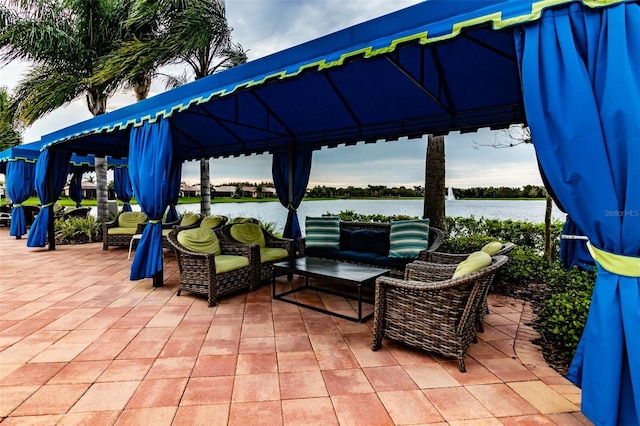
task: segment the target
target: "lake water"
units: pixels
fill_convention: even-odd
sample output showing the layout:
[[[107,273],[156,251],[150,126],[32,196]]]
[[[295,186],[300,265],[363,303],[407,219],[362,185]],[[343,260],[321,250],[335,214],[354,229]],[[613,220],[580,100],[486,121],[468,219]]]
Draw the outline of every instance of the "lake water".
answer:
[[[471,217],[493,219],[508,219],[538,223],[544,222],[545,206],[545,200],[446,200],[446,215],[453,217]],[[325,213],[338,213],[345,210],[349,210],[362,214],[369,214],[422,216],[423,200],[348,200],[333,200],[303,201],[298,210],[299,219],[304,229],[304,216],[319,216]],[[210,205],[212,214],[221,214],[230,218],[239,217],[253,217],[265,222],[269,222],[275,224],[277,232],[282,232],[287,218],[287,210],[278,202],[245,202],[241,203],[219,203]],[[181,204],[176,207],[179,212],[200,212],[200,204]],[[553,218],[564,222],[566,216],[554,204],[553,213]]]

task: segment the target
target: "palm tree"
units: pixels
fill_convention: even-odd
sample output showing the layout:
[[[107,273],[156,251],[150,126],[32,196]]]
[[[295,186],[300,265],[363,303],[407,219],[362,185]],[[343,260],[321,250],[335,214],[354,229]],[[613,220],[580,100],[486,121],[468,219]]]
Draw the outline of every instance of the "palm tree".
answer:
[[[29,124],[60,107],[66,105],[84,95],[90,112],[95,116],[105,113],[107,108],[107,100],[117,88],[117,79],[106,79],[98,83],[90,80],[100,59],[116,48],[123,34],[121,22],[127,15],[130,0],[53,0],[47,1],[7,0],[0,10],[0,50],[3,54],[2,61],[25,60],[33,63],[32,67],[16,88],[12,106],[20,119]],[[95,157],[98,198],[98,216],[104,219],[108,216],[107,199],[107,164],[105,158]]]
[[[134,0],[130,15],[125,24],[129,37],[120,47],[105,58],[96,77],[98,81],[111,79],[123,75],[135,91],[138,100],[143,99],[147,96],[152,77],[160,74],[157,70],[164,65],[175,63],[186,64],[188,70],[179,76],[164,75],[167,88],[174,88],[188,82],[191,78],[198,79],[247,61],[247,56],[241,45],[232,44],[230,35],[232,30],[227,24],[224,0],[160,0],[153,2]],[[211,200],[209,158],[203,158],[200,165],[201,173],[201,213],[209,216]]]
[[[0,150],[4,150],[12,147],[21,144],[23,140],[21,132],[23,125],[18,121],[10,107],[11,101],[9,93],[5,87],[0,87]]]

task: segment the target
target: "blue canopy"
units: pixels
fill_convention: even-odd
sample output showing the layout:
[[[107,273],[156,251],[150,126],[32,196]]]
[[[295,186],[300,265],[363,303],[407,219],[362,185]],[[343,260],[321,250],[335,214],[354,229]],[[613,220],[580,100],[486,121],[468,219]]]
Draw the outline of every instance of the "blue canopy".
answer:
[[[640,273],[637,266],[640,255],[640,140],[640,84],[639,77],[640,4],[632,0],[430,0],[200,80],[42,137],[48,148],[84,154],[128,156],[131,131],[163,119],[171,128],[174,161],[269,152],[277,153],[294,148],[300,152],[346,144],[448,133],[453,130],[472,131],[482,127],[498,128],[521,122],[530,126],[540,163],[554,192],[576,224],[589,237],[598,261],[598,275],[591,310],[570,377],[582,386],[583,412],[597,424],[638,424],[640,408]],[[284,201],[295,208],[292,190]]]

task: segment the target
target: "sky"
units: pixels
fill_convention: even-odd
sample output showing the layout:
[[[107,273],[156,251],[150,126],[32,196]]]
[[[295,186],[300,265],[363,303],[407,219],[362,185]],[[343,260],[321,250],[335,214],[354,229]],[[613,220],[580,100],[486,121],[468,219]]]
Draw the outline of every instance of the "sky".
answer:
[[[233,41],[242,45],[248,52],[249,60],[254,60],[313,39],[417,3],[421,0],[226,0],[227,20],[233,29]],[[309,187],[323,185],[336,187],[378,185],[411,187],[424,185],[426,146],[426,138],[407,140],[401,140],[326,149],[314,152]],[[504,132],[481,129],[475,133],[461,134],[455,131],[445,137],[446,172],[445,185],[460,188],[495,186],[520,187],[526,185],[542,185],[533,147],[526,145],[498,149],[490,146],[497,139],[505,139]],[[263,154],[235,158],[211,160],[211,180],[214,185],[242,181],[254,182],[271,181],[271,156]],[[24,142],[38,141],[41,136],[90,118],[83,98],[40,119],[24,132]],[[28,67],[27,63],[13,62],[0,67],[0,83],[11,91]],[[183,181],[193,184],[199,182],[199,162],[186,162],[183,167]],[[109,100],[108,111],[136,102],[132,93],[122,93]],[[159,82],[152,85],[151,96],[165,90]]]

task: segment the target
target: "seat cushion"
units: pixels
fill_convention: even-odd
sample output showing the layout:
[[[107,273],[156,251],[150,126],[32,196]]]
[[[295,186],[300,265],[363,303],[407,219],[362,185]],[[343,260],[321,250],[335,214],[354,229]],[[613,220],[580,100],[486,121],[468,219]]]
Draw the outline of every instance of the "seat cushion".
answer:
[[[382,231],[368,230],[356,230],[351,233],[350,246],[349,250],[366,253],[373,253],[386,256],[389,252],[389,248],[388,244],[389,238],[386,232]]]
[[[238,217],[231,219],[229,223],[234,224],[235,224],[256,223],[256,220],[252,218],[242,217]]]
[[[305,227],[306,233],[305,237],[306,237],[305,243],[306,247],[317,247],[333,249],[340,249],[340,218],[336,216],[322,216],[320,217],[306,217]]]
[[[336,249],[330,249],[319,247],[305,247],[305,255],[311,257],[316,257],[330,259],[337,259],[343,251]]]
[[[493,255],[502,249],[503,245],[501,242],[496,241],[488,243],[482,247],[480,251],[484,252],[490,255]]]
[[[185,212],[180,221],[180,226],[187,226],[192,225],[196,223],[200,220],[200,215],[196,213],[190,212]]]
[[[259,245],[261,248],[266,246],[264,235],[260,226],[256,224],[248,223],[241,224],[236,224],[232,226],[229,231],[231,236],[237,241],[246,244]]]
[[[289,254],[287,250],[283,248],[273,247],[260,247],[260,259],[261,263],[270,262],[278,260],[287,258]]]
[[[141,212],[124,212],[119,215],[118,220],[118,227],[127,228],[137,228],[137,225],[147,222],[147,215]]]
[[[466,260],[462,261],[456,268],[452,278],[458,278],[472,273],[477,272],[490,265],[492,261],[491,256],[484,252],[478,251],[469,255]]]
[[[379,267],[394,269],[403,269],[406,265],[414,260],[410,258],[393,258],[386,256],[380,256],[374,259],[373,265]]]
[[[350,250],[351,248],[351,236],[353,231],[349,229],[346,229],[341,227],[340,230],[340,250]]]
[[[115,227],[113,228],[109,228],[107,232],[110,235],[132,235],[136,234],[137,230],[137,228],[125,227]]]
[[[189,250],[200,253],[209,253],[217,256],[221,254],[221,250],[218,239],[213,230],[206,228],[198,228],[200,227],[180,231],[177,236],[177,239],[180,244]]]
[[[249,260],[247,257],[234,255],[216,255],[215,258],[216,274],[219,274],[236,270],[249,266]]]
[[[340,251],[336,259],[367,264],[373,264],[375,260],[379,255],[372,253],[366,253],[349,250],[350,251]]]
[[[211,216],[207,216],[200,222],[200,227],[213,229],[214,228],[218,227],[223,220],[223,216],[217,216],[209,215]]]
[[[429,219],[422,219],[420,220],[410,220],[392,221],[390,229],[390,242],[389,257],[396,258],[414,258],[418,257],[419,253],[427,248],[429,243]]]

